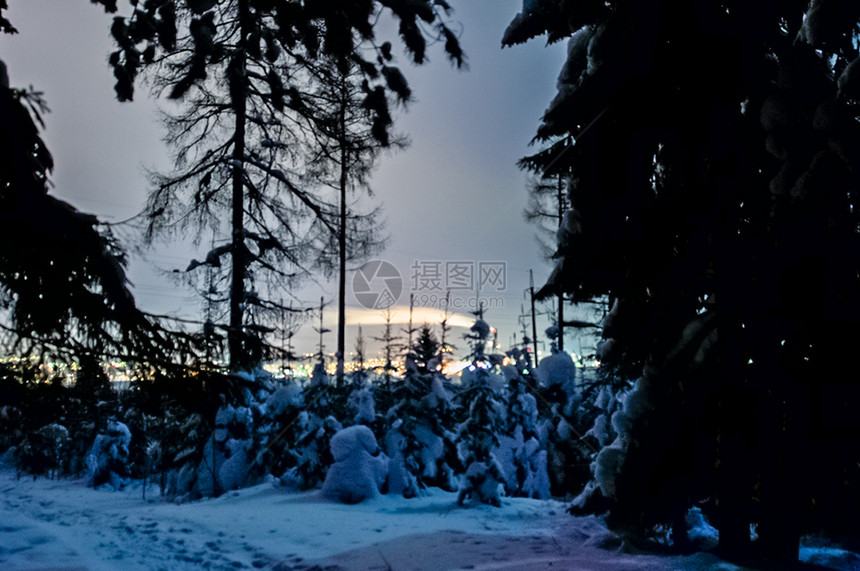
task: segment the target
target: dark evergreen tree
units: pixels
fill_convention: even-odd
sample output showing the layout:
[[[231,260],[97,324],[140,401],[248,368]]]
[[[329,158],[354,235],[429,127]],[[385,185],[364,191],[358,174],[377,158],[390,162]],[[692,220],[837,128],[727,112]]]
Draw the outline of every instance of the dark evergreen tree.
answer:
[[[34,480],[39,476],[44,475],[50,478],[58,478],[62,471],[65,454],[69,438],[69,431],[62,424],[52,423],[28,432],[15,448],[14,455],[20,478],[22,472],[32,475]]]
[[[385,451],[391,459],[388,488],[389,492],[401,494],[408,498],[417,496],[427,485],[424,481],[425,469],[424,444],[421,439],[419,432],[425,424],[421,408],[421,399],[429,390],[427,374],[419,373],[414,353],[408,352],[405,358],[405,372],[403,378],[395,384],[392,393],[393,406],[386,413],[387,432],[385,436]]]
[[[420,374],[434,373],[436,371],[431,369],[431,364],[440,365],[438,360],[440,348],[440,344],[429,325],[425,324],[421,328],[417,339],[412,349],[415,355],[415,365]]]
[[[350,391],[348,399],[349,408],[353,413],[352,421],[370,426],[376,435],[382,432],[380,425],[383,421],[376,412],[375,397],[375,388],[370,380],[370,376],[365,366],[366,355],[365,350],[365,341],[361,326],[359,326],[355,344],[355,356],[356,368],[349,374],[350,386]]]
[[[376,389],[377,404],[380,411],[386,411],[393,405],[393,388],[392,383],[393,375],[397,370],[395,356],[403,350],[403,345],[393,330],[392,317],[390,310],[385,310],[384,315],[384,324],[382,334],[372,339],[383,344],[382,352],[384,362],[382,366],[377,368],[378,381]]]
[[[524,212],[526,221],[533,223],[537,228],[537,238],[541,253],[546,258],[551,259],[555,251],[556,236],[564,221],[564,216],[568,209],[567,182],[569,178],[569,165],[563,158],[573,142],[568,137],[551,145],[546,149],[534,155],[525,157],[518,162],[519,167],[535,174],[534,178],[528,182],[528,205]],[[555,312],[556,337],[560,349],[564,351],[565,309],[565,296],[561,292],[557,297],[557,305]]]
[[[501,490],[506,479],[503,469],[494,452],[500,444],[499,437],[505,430],[504,406],[500,398],[505,380],[493,370],[494,366],[484,352],[492,329],[483,318],[483,307],[475,313],[476,320],[466,338],[472,343],[471,363],[462,376],[463,387],[457,397],[466,411],[466,419],[458,426],[458,450],[465,472],[461,477],[458,503],[463,505],[468,498],[499,507]]]
[[[616,313],[604,329],[603,360],[639,378],[613,419],[619,434],[612,460],[618,470],[598,482],[614,503],[609,521],[616,529],[645,534],[657,525],[672,525],[677,542],[683,542],[686,509],[710,497],[723,552],[740,557],[759,556],[780,564],[796,561],[801,532],[825,529],[842,533],[855,526],[846,515],[857,507],[848,488],[860,481],[856,462],[848,458],[860,435],[855,416],[841,413],[860,397],[859,383],[845,382],[842,357],[860,340],[860,302],[857,218],[858,159],[857,94],[859,4],[850,1],[730,2],[570,2],[545,0],[528,3],[507,29],[502,43],[512,45],[545,33],[551,42],[570,37],[569,56],[559,78],[559,90],[538,131],[539,140],[573,136],[573,148],[564,157],[572,173],[569,196],[572,208],[559,235],[559,262],[543,295],[565,292],[578,302],[608,295]],[[750,544],[750,524],[758,524],[758,541]],[[825,458],[813,465],[799,459]]]
[[[1,325],[5,349],[8,354],[48,353],[70,362],[80,356],[97,359],[108,353],[137,363],[147,359],[161,363],[169,362],[178,352],[178,346],[167,339],[163,331],[136,307],[126,279],[124,254],[108,229],[100,229],[98,220],[51,196],[49,192],[53,158],[39,135],[43,115],[48,110],[40,92],[10,88],[5,64],[0,63],[0,220],[0,305],[9,314]]]

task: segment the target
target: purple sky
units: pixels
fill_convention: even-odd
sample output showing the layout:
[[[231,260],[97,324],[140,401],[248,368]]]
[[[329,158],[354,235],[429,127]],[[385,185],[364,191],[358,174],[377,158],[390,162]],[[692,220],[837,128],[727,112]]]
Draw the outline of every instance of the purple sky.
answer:
[[[459,262],[470,264],[505,262],[505,290],[488,292],[499,306],[488,312],[486,320],[498,330],[503,348],[520,329],[517,322],[531,268],[539,287],[551,268],[540,257],[532,226],[524,222],[522,212],[526,202],[525,175],[516,168],[516,159],[533,151],[528,145],[544,109],[555,94],[555,81],[565,57],[565,45],[545,46],[542,40],[502,51],[500,40],[506,25],[521,8],[520,0],[450,0],[463,27],[462,43],[469,59],[469,71],[453,70],[437,45],[431,47],[429,64],[419,68],[401,63],[416,100],[396,116],[396,129],[412,141],[407,150],[383,157],[372,181],[376,202],[383,205],[389,246],[379,257],[393,264],[404,277],[403,295],[395,309],[395,321],[405,320],[414,262],[422,262],[425,270]],[[12,86],[33,85],[44,92],[51,108],[44,136],[56,159],[55,194],[109,222],[131,217],[141,208],[147,189],[144,168],[170,166],[154,104],[139,87],[135,103],[121,105],[113,99],[113,77],[105,61],[112,45],[108,32],[111,18],[84,0],[11,0],[8,14],[21,34],[0,39],[0,57],[8,64]],[[193,293],[168,281],[161,272],[185,267],[193,255],[183,246],[172,245],[133,254],[130,272],[138,302],[146,310],[194,317],[200,302]],[[306,285],[299,296],[315,304],[321,295],[335,301],[335,282]],[[364,311],[350,295],[349,323],[372,323],[381,313]],[[297,336],[299,349],[310,350],[315,337],[308,323]],[[442,290],[421,289],[413,292],[427,302],[445,295]],[[437,321],[441,311],[431,307],[419,313],[415,321]],[[458,291],[453,294],[460,306],[474,301],[475,292]],[[336,314],[333,303],[326,316],[332,327]],[[332,351],[336,341],[331,333],[325,343]],[[578,349],[578,343],[569,337],[568,347]],[[548,325],[542,319],[539,332]]]

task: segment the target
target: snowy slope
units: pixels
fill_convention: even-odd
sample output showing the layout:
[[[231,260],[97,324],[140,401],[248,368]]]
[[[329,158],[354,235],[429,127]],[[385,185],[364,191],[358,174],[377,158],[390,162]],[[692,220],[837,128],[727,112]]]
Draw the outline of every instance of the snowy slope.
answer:
[[[266,484],[228,494],[216,499],[178,505],[162,502],[153,487],[144,503],[140,486],[120,492],[87,489],[81,481],[17,480],[12,472],[0,473],[0,569],[86,569],[90,570],[211,569],[326,569],[387,570],[497,569],[520,570],[559,569],[588,570],[739,569],[705,554],[682,558],[624,554],[620,548],[600,549],[600,545],[613,545],[599,518],[575,518],[566,514],[563,503],[506,497],[501,508],[482,506],[463,508],[455,506],[456,494],[433,490],[427,496],[407,500],[386,495],[351,506],[326,500],[319,492],[291,493]],[[844,570],[860,562],[852,553],[807,548],[806,556]]]

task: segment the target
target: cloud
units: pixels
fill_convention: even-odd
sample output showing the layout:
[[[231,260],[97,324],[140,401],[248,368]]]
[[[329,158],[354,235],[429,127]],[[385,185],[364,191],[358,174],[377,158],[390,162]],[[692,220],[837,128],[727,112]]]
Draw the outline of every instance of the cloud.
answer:
[[[385,325],[385,310],[375,310],[357,307],[348,307],[346,312],[347,320],[347,325]],[[416,307],[413,311],[412,321],[414,325],[419,326],[424,323],[432,325],[441,323],[445,313],[438,308]],[[395,305],[390,308],[391,324],[407,324],[409,320],[409,305]],[[448,324],[453,327],[469,328],[474,323],[475,317],[467,314],[454,313],[449,315]],[[333,323],[336,319],[336,312],[327,312],[326,317],[330,315]]]

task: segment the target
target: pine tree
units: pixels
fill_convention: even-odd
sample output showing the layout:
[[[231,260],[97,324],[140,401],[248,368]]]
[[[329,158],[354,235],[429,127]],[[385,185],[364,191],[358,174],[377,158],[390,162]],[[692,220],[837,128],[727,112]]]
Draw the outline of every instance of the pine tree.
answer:
[[[384,365],[380,367],[381,371],[378,375],[381,382],[376,391],[379,410],[387,411],[393,403],[393,398],[392,375],[397,369],[395,362],[395,357],[402,349],[402,345],[397,336],[395,335],[391,321],[392,315],[390,310],[384,311],[384,323],[383,332],[380,336],[372,338],[383,344],[383,353]]]
[[[109,230],[102,227],[96,217],[82,212],[49,194],[53,157],[38,133],[48,108],[40,92],[10,88],[5,64],[0,61],[0,186],[0,211],[3,223],[0,227],[0,303],[10,311],[1,328],[6,350],[19,355],[33,352],[53,355],[71,363],[77,358],[95,358],[108,354],[135,362],[147,360],[166,364],[183,346],[178,339],[167,339],[163,330],[135,306],[125,271],[125,254]]]
[[[379,426],[380,420],[376,411],[374,385],[370,382],[368,372],[365,367],[366,356],[365,351],[365,341],[361,326],[359,326],[355,344],[355,354],[356,368],[350,374],[350,392],[348,398],[348,406],[353,413],[352,422],[368,425],[374,430],[375,434],[381,433]]]
[[[178,113],[168,118],[168,137],[176,152],[176,172],[154,176],[155,188],[147,204],[148,236],[193,230],[199,238],[204,230],[230,236],[208,252],[203,262],[191,261],[189,272],[201,266],[222,267],[222,259],[229,259],[229,271],[225,276],[228,322],[220,327],[226,331],[231,369],[252,368],[261,359],[262,339],[273,327],[266,314],[284,311],[262,288],[282,286],[314,269],[333,238],[337,241],[340,213],[335,196],[328,199],[309,185],[305,167],[319,148],[314,142],[339,133],[323,128],[331,114],[319,114],[313,98],[332,77],[316,74],[323,62],[332,62],[343,78],[356,66],[365,78],[361,103],[374,138],[385,144],[390,124],[389,93],[405,100],[407,93],[402,74],[389,64],[391,44],[374,45],[374,23],[380,9],[387,6],[401,23],[399,31],[413,62],[420,64],[426,60],[427,41],[419,19],[446,39],[445,50],[456,64],[464,64],[456,37],[443,20],[449,8],[445,2],[380,3],[376,1],[345,5],[276,3],[265,0],[239,0],[235,3],[164,0],[141,4],[132,0],[132,16],[115,18],[111,31],[119,48],[109,58],[117,79],[116,90],[119,100],[131,100],[136,76],[146,69],[158,93],[183,102]],[[115,11],[115,1],[104,6]],[[353,241],[354,251],[363,240]],[[348,145],[339,148],[348,154]]]
[[[551,145],[543,151],[534,155],[522,158],[518,163],[519,167],[535,174],[535,178],[529,182],[528,189],[529,194],[528,205],[524,213],[526,221],[536,224],[538,242],[543,256],[548,259],[555,258],[555,238],[564,221],[564,217],[568,209],[567,192],[567,182],[569,178],[569,166],[564,156],[572,143],[569,137]],[[564,294],[558,294],[555,321],[559,348],[564,351],[564,330],[566,325],[564,316],[565,302]]]
[[[577,3],[546,0],[529,3],[506,30],[503,44],[512,45],[544,33],[552,41],[570,37],[569,56],[559,78],[559,92],[545,114],[537,136],[542,141],[572,135],[570,198],[572,208],[559,235],[560,260],[543,295],[565,292],[578,302],[609,295],[615,315],[604,325],[604,361],[639,378],[617,414],[616,475],[601,479],[601,487],[614,503],[609,521],[615,528],[647,534],[655,525],[671,525],[680,544],[685,534],[683,515],[694,503],[711,497],[722,550],[742,558],[757,553],[779,564],[795,561],[802,531],[847,529],[844,483],[860,476],[826,431],[821,404],[827,393],[843,404],[858,397],[857,383],[833,383],[843,377],[839,355],[858,338],[860,315],[857,275],[857,148],[855,68],[860,8],[855,2],[695,2]],[[845,416],[837,415],[840,434],[856,441],[860,429]],[[822,451],[827,463],[811,469],[797,459]],[[758,524],[758,541],[750,545],[750,524]]]
[[[420,374],[432,373],[436,371],[430,370],[429,365],[434,361],[438,363],[438,359],[440,348],[440,344],[429,325],[424,324],[419,331],[419,336],[412,349],[415,355],[415,362],[417,369]]]
[[[392,461],[389,477],[389,492],[399,493],[408,498],[417,496],[427,485],[423,480],[425,471],[423,448],[418,432],[424,423],[423,415],[420,409],[421,399],[429,390],[427,375],[418,371],[413,353],[409,352],[405,358],[405,373],[403,379],[398,382],[392,392],[393,405],[386,414],[386,421],[388,428],[385,438],[385,449]]]
[[[476,320],[466,337],[472,344],[471,363],[462,376],[463,388],[457,397],[467,411],[466,418],[458,428],[458,444],[460,459],[466,470],[461,479],[458,503],[462,506],[468,498],[496,506],[500,506],[500,491],[507,477],[493,450],[500,445],[499,437],[504,431],[504,407],[500,397],[504,380],[490,369],[494,367],[484,352],[491,332],[491,327],[483,318],[483,306],[475,312]]]

